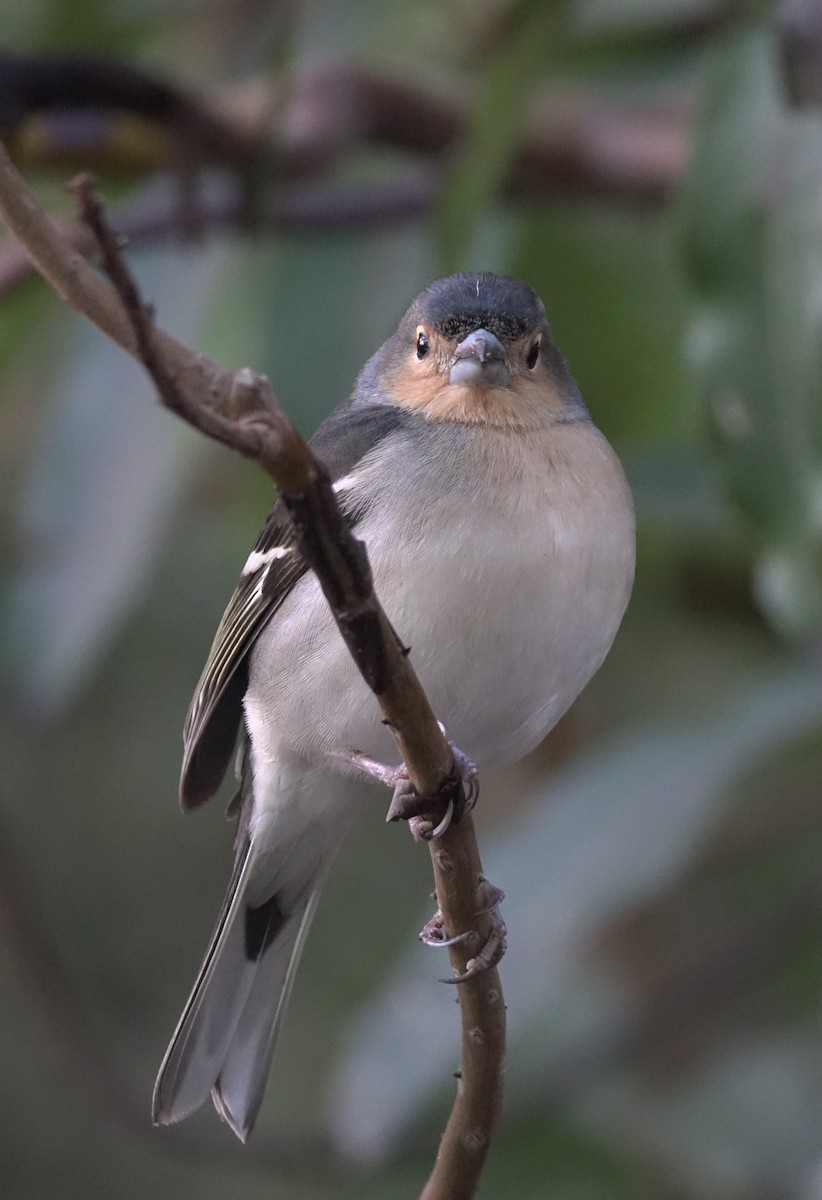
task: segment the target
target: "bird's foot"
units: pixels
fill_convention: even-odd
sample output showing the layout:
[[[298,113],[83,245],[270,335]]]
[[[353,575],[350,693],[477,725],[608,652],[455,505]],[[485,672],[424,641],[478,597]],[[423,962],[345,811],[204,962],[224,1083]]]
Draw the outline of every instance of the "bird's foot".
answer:
[[[473,810],[479,798],[479,779],[477,765],[446,736],[446,741],[454,757],[455,769],[461,781],[465,799],[460,815]],[[440,728],[445,736],[445,729],[440,722]]]
[[[491,931],[484,945],[467,962],[463,973],[440,981],[449,984],[462,983],[497,965],[505,954],[507,947],[507,929],[499,911],[499,905],[504,898],[503,891],[481,877],[478,889],[478,898],[482,906],[475,915],[490,913]],[[480,934],[475,930],[470,930],[448,937],[442,913],[439,909],[420,932],[419,938],[425,945],[440,948],[479,940]]]
[[[405,764],[395,768],[356,751],[348,752],[345,756],[347,760],[368,776],[395,790],[386,816],[386,821],[406,820],[416,841],[429,841],[438,839],[447,831],[453,820],[458,820],[475,806],[479,795],[479,784],[476,764],[449,741],[460,786],[451,790],[456,794],[448,797],[442,817],[435,825],[429,814],[443,805],[441,797],[421,796],[410,781]]]

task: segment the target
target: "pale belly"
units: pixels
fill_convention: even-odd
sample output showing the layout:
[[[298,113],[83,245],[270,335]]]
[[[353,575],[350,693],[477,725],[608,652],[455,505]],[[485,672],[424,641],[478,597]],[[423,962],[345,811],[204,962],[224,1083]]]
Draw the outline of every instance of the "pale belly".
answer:
[[[361,531],[370,553],[378,595],[405,645],[435,711],[453,742],[480,764],[517,759],[534,747],[564,713],[603,661],[622,618],[633,574],[633,518],[618,465],[620,492],[604,496],[602,503],[586,494],[584,503],[565,489],[561,503],[547,504],[539,517],[500,513],[493,505],[474,511],[466,529],[465,513],[438,512],[420,531],[413,545],[389,537],[377,522],[365,523]],[[312,575],[302,578],[261,638],[252,658],[246,713],[256,752],[271,760],[292,752],[311,759],[354,748],[389,762],[399,761],[394,741],[383,726],[377,702],[356,671]]]

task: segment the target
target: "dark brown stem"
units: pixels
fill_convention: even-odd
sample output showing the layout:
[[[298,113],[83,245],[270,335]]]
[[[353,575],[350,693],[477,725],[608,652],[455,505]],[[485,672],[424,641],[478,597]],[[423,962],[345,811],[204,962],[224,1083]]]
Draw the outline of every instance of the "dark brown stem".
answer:
[[[506,1012],[498,970],[492,967],[458,985],[462,1028],[461,1055],[454,1106],[441,1141],[433,1171],[419,1200],[472,1200],[501,1114],[505,1063]],[[435,843],[430,843],[437,898],[447,931],[477,930],[478,941],[485,944],[491,932],[490,913],[477,914],[477,898],[482,880],[482,866],[470,814]],[[461,975],[474,951],[459,943],[448,948],[454,975]]]
[[[168,152],[170,159],[182,142],[198,163],[219,162],[245,172],[259,150],[258,139],[201,102],[181,87],[122,60],[85,54],[23,55],[4,49],[0,51],[0,127],[6,140],[12,141],[24,122],[36,114],[69,112],[73,110],[130,114],[152,122],[168,131]]]
[[[157,330],[122,257],[120,241],[109,227],[87,178],[72,185],[114,288],[65,244],[38,206],[6,155],[0,147],[0,216],[23,242],[33,261],[62,297],[99,326],[148,369],[164,404],[203,433],[259,461],[274,481],[294,521],[300,549],[316,574],[355,662],[377,698],[386,721],[394,733],[411,780],[420,795],[440,798],[441,807],[460,785],[451,753],[405,651],[374,594],[365,547],[354,538],[338,508],[326,473],[278,405],[269,381],[247,370],[233,374]],[[504,1057],[504,1007],[497,972],[493,969],[458,986],[463,1025],[463,1047],[458,1095],[424,1200],[468,1200],[474,1193],[499,1115]],[[482,872],[472,821],[466,817],[431,847],[438,901],[450,932],[475,930],[481,943],[490,933],[490,914],[479,915]],[[454,972],[461,974],[474,951],[459,945],[450,949]]]

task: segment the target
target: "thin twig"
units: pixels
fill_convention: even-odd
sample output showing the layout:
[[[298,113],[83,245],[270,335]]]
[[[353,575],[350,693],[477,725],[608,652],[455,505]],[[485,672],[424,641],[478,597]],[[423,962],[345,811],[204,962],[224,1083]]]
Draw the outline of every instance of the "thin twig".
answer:
[[[439,186],[438,178],[431,170],[414,168],[389,180],[354,185],[335,182],[304,181],[282,184],[271,201],[258,201],[254,214],[258,229],[279,232],[311,234],[395,225],[417,218],[430,209]],[[180,236],[179,205],[175,197],[142,196],[113,211],[111,221],[132,246],[146,245]],[[202,235],[226,229],[235,230],[244,228],[246,205],[235,187],[211,188],[197,199],[198,229]],[[10,238],[0,243],[0,298],[37,273],[32,261],[19,243]],[[62,219],[56,223],[61,236],[74,249],[82,253],[94,252],[94,240],[87,227],[72,219]]]
[[[506,1012],[498,970],[492,967],[458,985],[462,1030],[461,1055],[455,1100],[432,1172],[420,1200],[472,1200],[501,1114],[505,1065]],[[490,912],[477,916],[477,897],[482,877],[482,866],[470,814],[430,846],[438,901],[447,931],[476,930],[481,944],[492,935]],[[463,973],[473,952],[461,943],[448,948],[455,976]]]
[[[280,489],[294,521],[301,551],[315,570],[352,656],[378,699],[384,718],[394,733],[411,780],[420,795],[438,798],[441,807],[459,786],[451,752],[405,652],[373,592],[365,548],[352,535],[338,509],[328,477],[278,405],[269,381],[248,371],[232,373],[189,350],[156,329],[123,260],[117,238],[109,228],[86,180],[74,188],[117,289],[110,287],[59,236],[0,147],[0,216],[22,242],[38,268],[63,297],[148,368],[164,403],[200,431],[259,461]],[[458,986],[463,1026],[461,1067],[457,1098],[424,1200],[469,1200],[474,1194],[500,1111],[504,1050],[504,1007],[497,971],[493,969]],[[438,901],[449,932],[475,931],[480,945],[491,935],[491,913],[479,913],[482,871],[471,818],[465,817],[431,848]],[[448,948],[455,974],[462,974],[477,945],[458,943]]]

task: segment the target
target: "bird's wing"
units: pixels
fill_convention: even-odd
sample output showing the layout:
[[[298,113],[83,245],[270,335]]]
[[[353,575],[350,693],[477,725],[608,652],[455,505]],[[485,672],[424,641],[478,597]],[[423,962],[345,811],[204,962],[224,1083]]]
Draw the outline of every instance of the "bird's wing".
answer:
[[[262,630],[273,617],[307,567],[296,547],[290,517],[278,498],[246,562],[241,578],[222,618],[185,720],[183,761],[180,785],[180,802],[184,809],[194,808],[214,795],[233,755],[242,713],[242,701],[248,682],[248,654]],[[347,401],[322,424],[310,442],[315,453],[326,465],[334,482],[351,473],[366,454],[410,419],[409,411],[385,404],[357,405]],[[338,498],[348,521],[354,526],[366,512],[368,506],[345,489]]]

